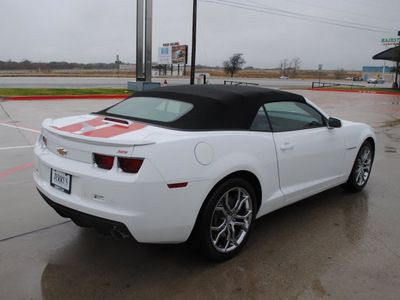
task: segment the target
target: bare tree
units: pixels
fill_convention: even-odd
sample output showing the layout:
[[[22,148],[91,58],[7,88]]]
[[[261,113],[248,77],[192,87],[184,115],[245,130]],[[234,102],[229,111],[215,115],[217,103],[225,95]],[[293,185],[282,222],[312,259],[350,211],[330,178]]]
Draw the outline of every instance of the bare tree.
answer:
[[[292,59],[291,63],[292,69],[291,68],[292,72],[292,77],[295,78],[298,70],[300,69],[301,65],[301,59],[299,57],[295,57],[297,58]]]
[[[289,73],[290,67],[289,60],[286,58],[282,60],[281,59],[279,67],[281,72],[281,75],[288,77],[289,77]]]
[[[343,68],[338,68],[338,69],[334,71],[335,77],[336,79],[340,80],[344,78],[346,73]]]
[[[232,77],[236,73],[240,70],[241,70],[243,65],[246,63],[243,57],[242,58],[243,54],[239,53],[235,53],[227,60],[223,62],[223,67],[224,71]]]
[[[290,77],[290,76],[294,78],[296,76],[297,72],[300,68],[301,64],[301,61],[299,57],[290,60],[286,58],[281,60],[280,63],[279,68],[281,72],[281,75],[288,77]]]

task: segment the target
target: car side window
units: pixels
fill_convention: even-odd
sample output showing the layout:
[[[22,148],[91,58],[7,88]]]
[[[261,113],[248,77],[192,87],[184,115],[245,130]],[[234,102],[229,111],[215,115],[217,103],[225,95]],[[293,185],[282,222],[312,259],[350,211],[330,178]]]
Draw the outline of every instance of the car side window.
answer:
[[[304,103],[288,101],[284,101],[282,102],[276,102],[268,103],[264,105],[271,123],[272,129],[275,132],[279,132],[301,130],[325,126],[325,121],[322,115],[312,107]]]
[[[263,107],[260,107],[260,108],[257,113],[249,130],[256,131],[271,132],[271,129],[270,124],[268,120],[268,118]]]

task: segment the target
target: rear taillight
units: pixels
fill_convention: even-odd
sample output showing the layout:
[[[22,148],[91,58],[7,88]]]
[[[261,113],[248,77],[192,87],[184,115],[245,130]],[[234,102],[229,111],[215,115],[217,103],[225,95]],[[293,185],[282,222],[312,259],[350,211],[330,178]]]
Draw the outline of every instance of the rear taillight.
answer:
[[[113,166],[114,160],[114,156],[112,156],[97,154],[95,152],[94,156],[94,160],[98,167],[104,169],[110,170]]]
[[[123,172],[130,173],[138,173],[142,165],[144,159],[138,158],[130,158],[118,157],[118,160],[119,166]]]
[[[123,172],[137,174],[140,169],[143,163],[144,159],[142,158],[133,158],[117,157],[118,161],[118,165],[119,167]],[[114,162],[114,156],[111,156],[99,154],[94,153],[94,161],[99,168],[108,170],[112,169]]]

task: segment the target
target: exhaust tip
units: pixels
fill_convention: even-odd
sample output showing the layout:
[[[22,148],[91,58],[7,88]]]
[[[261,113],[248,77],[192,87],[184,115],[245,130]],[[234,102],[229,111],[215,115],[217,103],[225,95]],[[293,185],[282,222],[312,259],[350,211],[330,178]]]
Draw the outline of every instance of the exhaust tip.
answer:
[[[110,230],[110,233],[113,238],[119,240],[123,240],[127,239],[131,237],[131,235],[130,233],[126,233],[122,232],[115,228],[114,228]]]

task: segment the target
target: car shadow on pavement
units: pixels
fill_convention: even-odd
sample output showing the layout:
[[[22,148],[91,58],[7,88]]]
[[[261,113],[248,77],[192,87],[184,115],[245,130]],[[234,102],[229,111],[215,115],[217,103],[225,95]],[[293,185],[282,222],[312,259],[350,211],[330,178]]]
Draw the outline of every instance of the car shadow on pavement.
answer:
[[[339,188],[334,188],[258,219],[251,237],[243,252],[231,260],[221,263],[212,263],[205,260],[185,244],[175,245],[152,245],[140,244],[132,240],[117,241],[108,236],[103,236],[90,229],[82,229],[75,240],[53,254],[43,272],[41,282],[43,297],[47,299],[132,299],[138,297],[142,299],[213,299],[227,298],[234,299],[244,298],[263,299],[268,295],[274,295],[274,298],[292,298],[309,287],[314,296],[325,296],[326,292],[318,280],[320,274],[342,254],[352,250],[363,237],[368,216],[368,193],[349,194],[344,192]]]

